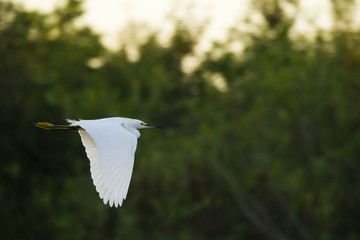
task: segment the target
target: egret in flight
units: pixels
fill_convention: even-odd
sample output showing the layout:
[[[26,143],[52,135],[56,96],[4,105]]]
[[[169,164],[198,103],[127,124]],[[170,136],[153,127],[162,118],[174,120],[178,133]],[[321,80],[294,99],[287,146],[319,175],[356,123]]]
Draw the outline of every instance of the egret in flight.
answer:
[[[162,128],[136,119],[117,117],[113,118],[106,118],[94,120],[67,120],[71,125],[54,125],[50,123],[42,122],[35,123],[36,126],[47,130],[78,130],[87,155],[90,161],[90,170],[92,179],[98,193],[104,204],[117,207],[122,205],[123,200],[126,199],[134,164],[134,157],[137,145],[137,138],[141,137],[138,129],[147,128]]]

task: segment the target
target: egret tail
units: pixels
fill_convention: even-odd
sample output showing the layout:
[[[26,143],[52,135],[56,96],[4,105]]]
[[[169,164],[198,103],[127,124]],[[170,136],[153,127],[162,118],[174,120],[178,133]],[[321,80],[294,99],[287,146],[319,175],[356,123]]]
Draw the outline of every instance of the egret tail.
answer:
[[[48,130],[80,130],[83,129],[79,126],[75,125],[56,125],[46,122],[39,122],[35,123],[35,126]]]

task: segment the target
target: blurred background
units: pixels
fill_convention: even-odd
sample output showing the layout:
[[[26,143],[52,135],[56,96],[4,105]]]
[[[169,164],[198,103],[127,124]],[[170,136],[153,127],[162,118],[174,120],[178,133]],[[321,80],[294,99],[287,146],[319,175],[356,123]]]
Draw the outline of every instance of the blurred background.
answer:
[[[0,1],[0,148],[2,154],[0,172],[0,239],[246,239],[360,239],[360,110],[360,47],[359,0],[324,0],[322,6],[299,0],[248,0],[238,13],[226,9],[238,9],[229,1],[222,1],[228,8],[198,6],[196,1],[170,1],[167,14],[153,25],[151,20],[130,21],[122,25],[114,20],[118,30],[106,29],[112,22],[102,22],[107,15],[106,11],[90,17],[88,1],[68,0],[45,11],[25,6],[32,1]],[[165,127],[165,130],[144,130],[138,144],[133,175],[127,199],[121,208],[110,208],[100,200],[90,177],[89,163],[77,132],[52,132],[34,128],[33,123],[42,120],[64,125],[66,119],[94,119],[114,116],[127,116]],[[118,16],[132,16],[129,8],[118,8]],[[144,13],[153,16],[151,6],[146,6]],[[105,1],[109,7],[117,1]]]

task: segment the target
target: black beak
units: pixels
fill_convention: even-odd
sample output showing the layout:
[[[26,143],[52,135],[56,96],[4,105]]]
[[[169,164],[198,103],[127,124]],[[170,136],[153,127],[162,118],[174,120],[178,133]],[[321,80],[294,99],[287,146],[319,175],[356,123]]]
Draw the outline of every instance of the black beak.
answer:
[[[158,128],[162,129],[163,127],[149,124],[144,125],[148,127]]]

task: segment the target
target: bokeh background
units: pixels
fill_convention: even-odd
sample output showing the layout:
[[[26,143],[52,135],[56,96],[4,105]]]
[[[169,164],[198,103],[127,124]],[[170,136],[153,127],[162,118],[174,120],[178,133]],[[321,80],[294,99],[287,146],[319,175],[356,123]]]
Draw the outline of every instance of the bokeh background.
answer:
[[[253,1],[247,16],[228,31],[224,41],[214,41],[207,50],[199,53],[197,46],[207,26],[207,22],[194,22],[192,17],[167,19],[175,26],[166,41],[160,41],[157,28],[144,37],[142,25],[133,24],[128,29],[131,33],[116,51],[104,46],[100,35],[86,25],[75,24],[84,12],[83,1],[70,0],[48,13],[30,10],[8,1],[0,0],[0,124],[1,128],[0,143],[1,156],[0,173],[0,239],[249,239],[360,239],[360,27],[355,24],[357,1],[329,0],[332,22],[331,29],[315,31],[310,38],[306,32],[294,34],[293,28],[297,19],[300,0]],[[139,141],[133,175],[127,199],[121,208],[111,208],[103,204],[94,188],[89,171],[89,164],[77,133],[45,131],[34,127],[33,122],[46,121],[63,124],[66,118],[80,119],[93,119],[114,116],[127,116],[164,126],[164,130],[144,130]]]

